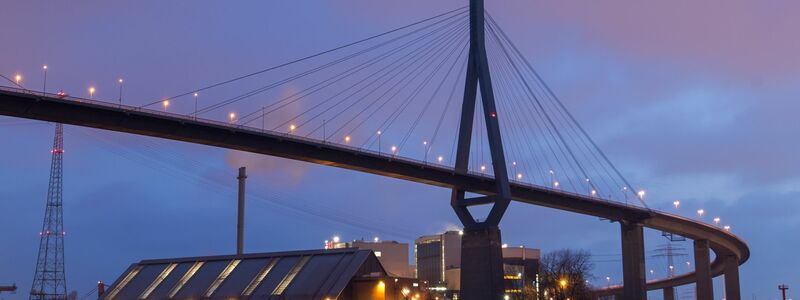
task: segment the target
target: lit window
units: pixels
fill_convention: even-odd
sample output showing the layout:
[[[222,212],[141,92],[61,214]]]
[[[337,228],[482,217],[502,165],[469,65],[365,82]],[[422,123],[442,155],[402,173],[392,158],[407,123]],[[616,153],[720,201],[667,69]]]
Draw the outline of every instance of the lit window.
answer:
[[[283,293],[296,276],[299,273],[310,258],[310,256],[303,256],[300,260],[290,271],[283,279],[275,289],[272,293],[272,295],[282,295]]]
[[[194,263],[190,268],[181,278],[171,290],[168,296],[169,298],[173,298],[180,290],[193,276],[202,266],[205,262],[200,261]]]
[[[377,257],[381,257],[382,253],[381,251],[374,251],[375,256]]]
[[[274,266],[276,265],[279,259],[275,258],[268,263],[260,272],[257,277],[252,280],[244,291],[243,290],[242,296],[250,296],[266,277]]]
[[[215,291],[225,280],[233,270],[237,267],[241,260],[232,260],[226,267],[218,276],[215,280],[209,287],[205,294],[205,297],[210,297]]]
[[[176,262],[168,265],[150,285],[143,292],[139,297],[139,299],[146,299],[163,281],[175,268],[177,266]]]
[[[112,299],[131,281],[138,273],[141,269],[142,268],[141,266],[137,266],[126,275],[114,288],[114,289],[109,292],[107,299]]]

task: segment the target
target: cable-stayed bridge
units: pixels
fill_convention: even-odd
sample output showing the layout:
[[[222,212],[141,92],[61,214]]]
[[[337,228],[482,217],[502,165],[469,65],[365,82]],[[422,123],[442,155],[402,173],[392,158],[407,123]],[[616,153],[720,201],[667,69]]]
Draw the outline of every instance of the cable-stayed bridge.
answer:
[[[499,297],[502,289],[497,257],[500,246],[499,221],[511,200],[594,216],[622,224],[624,285],[597,291],[601,295],[620,295],[625,299],[646,298],[646,290],[663,289],[666,297],[675,286],[696,282],[699,299],[711,296],[713,276],[725,275],[727,299],[739,299],[738,266],[749,258],[749,250],[743,241],[721,228],[648,208],[645,191],[632,186],[583,129],[494,19],[484,13],[482,1],[472,1],[471,5],[336,48],[226,80],[186,90],[174,96],[138,103],[122,98],[106,101],[88,99],[31,90],[20,85],[0,88],[0,114],[150,136],[264,154],[349,169],[453,189],[451,204],[465,227],[465,239],[461,270],[475,276],[462,276],[462,287],[476,287],[462,292],[464,299],[483,299]],[[661,280],[645,282],[643,227],[680,235],[695,240],[695,272]],[[475,207],[485,207],[486,217],[478,216]],[[712,262],[708,250],[716,254]]]

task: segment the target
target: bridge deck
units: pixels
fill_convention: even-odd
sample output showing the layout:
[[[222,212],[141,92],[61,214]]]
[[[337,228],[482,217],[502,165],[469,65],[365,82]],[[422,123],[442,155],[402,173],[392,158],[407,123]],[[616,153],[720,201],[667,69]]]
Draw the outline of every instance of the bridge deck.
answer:
[[[293,135],[159,111],[71,97],[61,98],[55,95],[27,91],[13,88],[0,87],[0,115],[47,121],[162,138],[256,153],[348,169],[448,188],[456,187],[479,194],[491,195],[495,185],[492,177],[481,174],[456,172],[448,166],[414,160],[343,145],[304,138]],[[693,239],[708,239],[716,257],[711,267],[714,276],[722,275],[724,268],[722,257],[735,255],[742,265],[749,257],[749,249],[742,240],[728,232],[707,224],[673,215],[644,208],[517,182],[512,184],[512,197],[516,201],[594,216],[619,222],[639,222],[649,228],[674,233]],[[655,289],[686,284],[694,281],[694,272],[672,278],[648,283],[648,289]],[[609,293],[616,292],[619,287],[613,287],[603,291]]]

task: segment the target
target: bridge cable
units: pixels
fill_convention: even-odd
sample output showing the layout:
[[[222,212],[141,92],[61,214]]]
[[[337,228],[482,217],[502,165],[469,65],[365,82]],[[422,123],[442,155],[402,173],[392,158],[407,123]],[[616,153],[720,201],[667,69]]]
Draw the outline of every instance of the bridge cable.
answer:
[[[408,28],[448,15],[459,11],[463,11],[467,6],[462,6],[462,7],[442,13],[438,15],[428,18],[400,27],[356,41],[340,46],[320,52],[271,67],[247,74],[231,79],[206,86],[168,98],[166,99],[174,99],[223,85],[260,74],[284,67],[343,49],[371,40]],[[143,108],[159,103],[163,100],[158,100],[139,107],[139,108]]]
[[[457,14],[425,27],[416,30],[360,51],[309,70],[302,72],[248,92],[209,106],[198,111],[198,113],[205,113],[242,100],[264,92],[292,81],[323,70],[374,50],[402,39],[411,35],[430,28],[440,23],[462,14]],[[351,73],[344,77],[333,76],[324,81],[317,84],[317,87],[328,81],[336,79],[336,82],[354,73]],[[460,19],[456,19],[439,28],[432,31],[432,33],[448,27],[453,24],[457,24]],[[418,41],[422,38],[429,37],[430,33],[413,40],[408,43],[413,43]],[[387,53],[407,47],[409,45],[401,44],[398,48],[394,48]],[[369,63],[365,62],[360,65],[338,75],[345,75],[349,71]],[[271,104],[265,107],[270,107],[276,105],[290,97],[287,97],[275,103]],[[380,56],[369,61],[381,59],[385,56]],[[314,92],[318,91],[319,89],[314,90]],[[312,88],[308,88],[302,92]],[[327,84],[324,87],[331,85]]]
[[[505,41],[505,42],[509,44],[514,53],[523,61],[528,70],[534,74],[538,80],[550,95],[562,109],[583,134],[605,161],[633,192],[631,193],[636,193],[634,188],[608,158],[591,137],[574,117],[566,108],[561,100],[543,80],[529,62],[522,54],[513,42],[509,39],[507,35],[491,16],[487,14],[491,23],[495,27]],[[650,210],[649,206],[638,195],[634,195],[635,198],[639,200],[646,209]]]

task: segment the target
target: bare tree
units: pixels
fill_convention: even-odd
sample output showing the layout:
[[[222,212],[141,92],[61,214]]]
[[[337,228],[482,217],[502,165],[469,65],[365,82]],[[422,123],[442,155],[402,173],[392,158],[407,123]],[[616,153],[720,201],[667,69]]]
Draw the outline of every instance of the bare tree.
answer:
[[[594,266],[591,262],[591,255],[588,251],[582,250],[575,250],[563,249],[545,254],[541,259],[540,264],[540,293],[541,299],[552,299],[556,300],[577,299],[591,299],[591,291],[587,283],[589,278],[591,277],[590,273]]]

